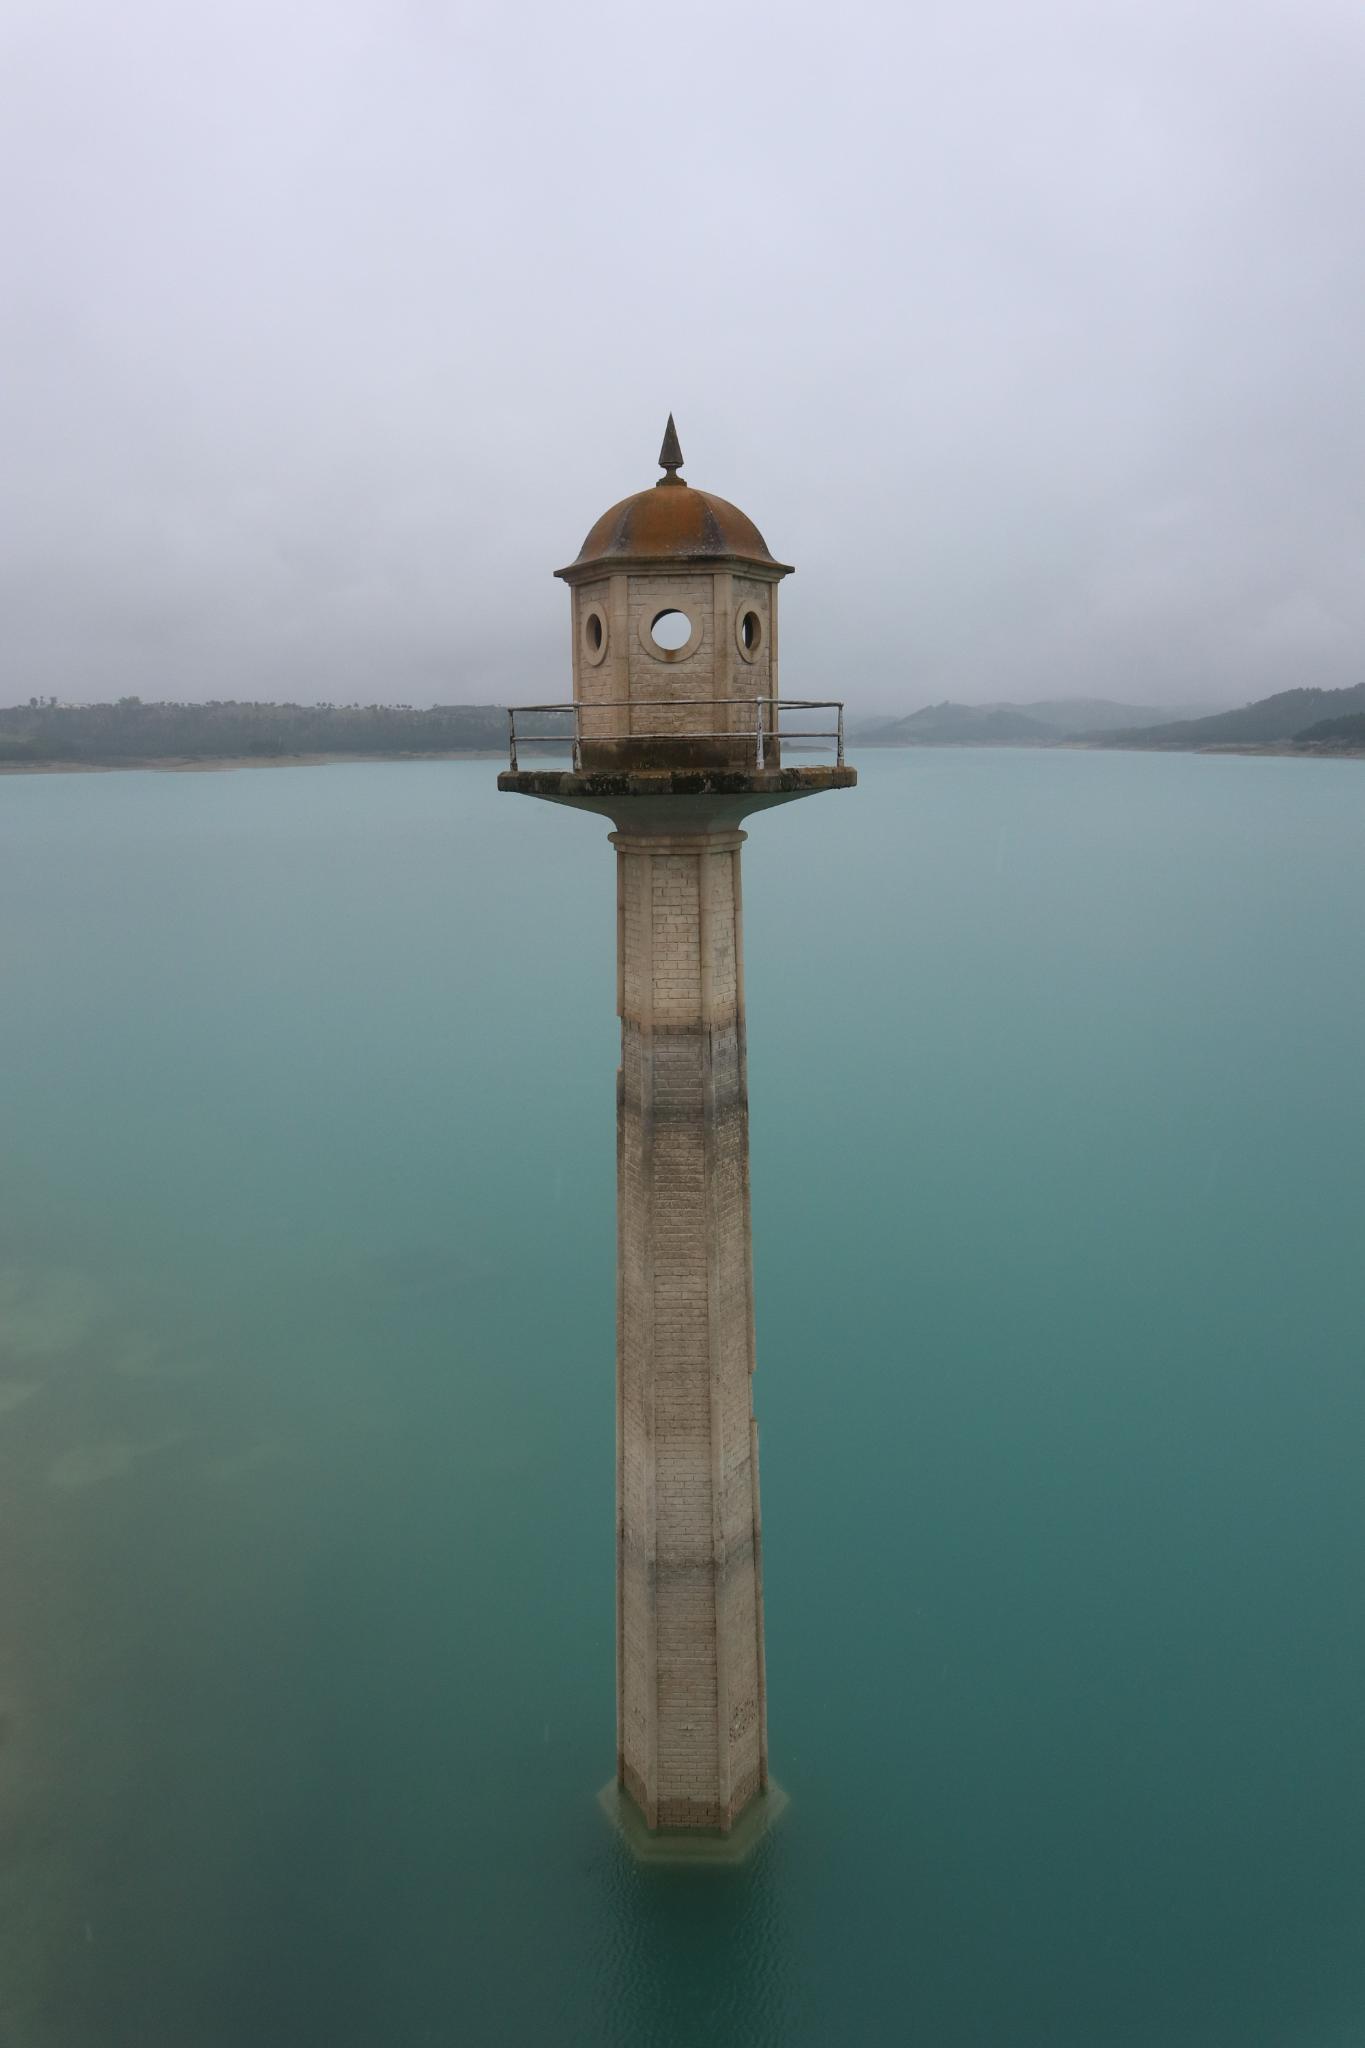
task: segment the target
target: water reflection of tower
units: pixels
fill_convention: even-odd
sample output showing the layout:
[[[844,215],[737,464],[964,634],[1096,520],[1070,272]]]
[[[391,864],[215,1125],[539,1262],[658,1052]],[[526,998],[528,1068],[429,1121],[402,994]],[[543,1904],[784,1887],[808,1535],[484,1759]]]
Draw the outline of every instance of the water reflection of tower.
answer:
[[[663,478],[603,514],[568,569],[573,625],[573,704],[513,713],[511,765],[498,787],[596,812],[613,820],[618,874],[618,1005],[623,1035],[618,1087],[617,1635],[618,1779],[651,1827],[725,1831],[768,1783],[757,1439],[751,1396],[754,1345],[740,871],[741,819],[779,803],[857,782],[843,762],[842,708],[778,698],[778,584],[791,570],[773,559],[755,525],[732,504],[688,486],[671,417],[660,455]],[[521,769],[517,745],[568,726],[568,769]],[[783,765],[793,722],[834,750],[835,765]]]

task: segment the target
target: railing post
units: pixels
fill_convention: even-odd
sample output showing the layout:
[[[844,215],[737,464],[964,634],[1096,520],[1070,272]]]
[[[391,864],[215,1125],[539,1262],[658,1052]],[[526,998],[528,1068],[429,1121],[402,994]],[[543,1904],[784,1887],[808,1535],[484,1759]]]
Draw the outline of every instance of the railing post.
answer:
[[[763,700],[761,696],[755,698],[756,724],[756,772],[762,772],[764,768],[764,738],[763,715]]]
[[[580,773],[582,765],[581,740],[581,705],[575,700],[573,712],[572,768],[574,773]]]
[[[509,766],[512,773],[518,772],[515,720],[515,710],[510,706],[508,710],[509,730]]]
[[[844,765],[844,704],[840,701],[837,707],[837,744],[836,765],[841,769]]]

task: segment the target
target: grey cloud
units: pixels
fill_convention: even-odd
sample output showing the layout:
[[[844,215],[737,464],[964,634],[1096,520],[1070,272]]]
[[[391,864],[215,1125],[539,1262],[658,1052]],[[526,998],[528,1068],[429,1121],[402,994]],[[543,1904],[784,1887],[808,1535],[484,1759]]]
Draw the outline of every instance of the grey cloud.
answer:
[[[607,503],[649,482],[665,412],[676,412],[691,480],[739,501],[799,573],[784,593],[784,684],[880,710],[938,698],[1081,693],[1208,703],[1365,675],[1362,388],[1365,20],[1353,0],[1135,0],[896,6],[695,6],[673,17],[624,6],[274,5],[12,0],[0,26],[0,186],[4,215],[0,695],[325,695],[421,701],[554,694],[567,686],[564,593],[550,578]]]

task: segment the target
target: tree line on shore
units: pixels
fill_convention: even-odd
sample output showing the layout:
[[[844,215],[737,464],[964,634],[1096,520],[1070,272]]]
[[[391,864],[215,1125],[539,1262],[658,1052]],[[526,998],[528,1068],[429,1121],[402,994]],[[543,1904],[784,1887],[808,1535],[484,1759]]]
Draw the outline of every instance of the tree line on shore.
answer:
[[[506,750],[507,712],[497,705],[412,706],[319,703],[308,705],[222,700],[205,703],[145,702],[131,695],[106,704],[64,705],[51,698],[33,698],[26,704],[0,709],[0,764],[85,763],[99,765],[133,761],[285,758],[320,754],[391,755]]]
[[[470,752],[504,753],[507,745],[507,712],[498,705],[311,704],[216,700],[205,703],[150,702],[129,695],[109,704],[68,705],[46,696],[0,710],[0,765],[114,765],[158,761],[267,760],[323,755],[396,756]],[[866,744],[964,743],[992,744],[1083,739],[1091,745],[1181,748],[1286,742],[1316,751],[1365,751],[1365,688],[1365,684],[1342,690],[1301,689],[1283,692],[1233,712],[1150,726],[1086,731],[1097,704],[1079,703],[1077,727],[1068,731],[1056,716],[1061,706],[934,706],[906,718],[867,720],[852,736]],[[542,733],[568,730],[564,717],[537,713],[533,726]],[[1031,715],[1044,707],[1055,716],[1050,728]]]

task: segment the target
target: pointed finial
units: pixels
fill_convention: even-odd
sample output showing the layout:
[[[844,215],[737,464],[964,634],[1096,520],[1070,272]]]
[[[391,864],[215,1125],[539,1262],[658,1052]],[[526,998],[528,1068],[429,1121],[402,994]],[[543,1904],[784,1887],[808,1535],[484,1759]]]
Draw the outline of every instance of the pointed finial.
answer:
[[[684,461],[672,414],[670,412],[658,460],[660,465],[667,473],[656,482],[659,486],[685,483],[676,473]]]

